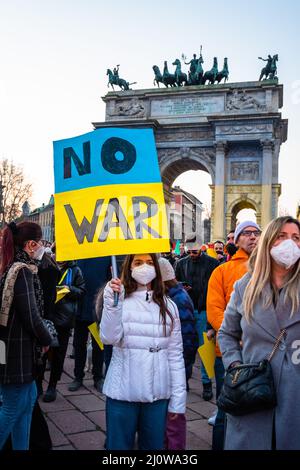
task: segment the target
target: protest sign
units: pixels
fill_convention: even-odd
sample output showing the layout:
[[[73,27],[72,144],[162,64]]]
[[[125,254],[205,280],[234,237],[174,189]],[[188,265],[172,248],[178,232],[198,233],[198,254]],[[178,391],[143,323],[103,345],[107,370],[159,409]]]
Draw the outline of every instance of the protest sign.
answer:
[[[55,202],[55,225],[56,253],[58,261],[122,254],[163,252],[169,250],[169,236],[164,198],[153,131],[148,129],[102,128],[80,136],[54,142]]]

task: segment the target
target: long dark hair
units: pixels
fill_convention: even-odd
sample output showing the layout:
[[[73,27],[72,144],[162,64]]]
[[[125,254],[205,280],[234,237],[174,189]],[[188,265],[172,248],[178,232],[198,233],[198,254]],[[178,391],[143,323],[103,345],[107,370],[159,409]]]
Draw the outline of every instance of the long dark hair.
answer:
[[[153,291],[153,300],[159,307],[165,334],[166,334],[166,318],[167,314],[171,319],[172,325],[172,328],[174,320],[171,313],[167,307],[164,284],[162,280],[161,273],[158,261],[156,254],[149,253],[153,262],[154,268],[155,268],[156,276],[151,283],[151,288]],[[125,290],[125,297],[127,297],[132,293],[136,291],[138,287],[138,283],[135,281],[131,275],[131,266],[133,259],[135,255],[127,255],[124,261],[122,268],[121,280],[124,286]]]
[[[1,247],[1,266],[0,271],[2,275],[9,265],[14,261],[15,253],[18,250],[23,249],[27,241],[33,240],[38,242],[42,237],[42,231],[41,226],[37,224],[32,222],[22,222],[18,224],[12,222],[5,227],[3,231]]]

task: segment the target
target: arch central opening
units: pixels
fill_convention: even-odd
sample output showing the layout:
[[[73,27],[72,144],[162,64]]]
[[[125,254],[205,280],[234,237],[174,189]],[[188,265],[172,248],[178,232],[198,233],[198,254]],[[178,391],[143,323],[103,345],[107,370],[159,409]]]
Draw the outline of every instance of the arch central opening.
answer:
[[[247,220],[255,222],[257,222],[257,217],[256,213],[257,211],[255,205],[251,202],[246,200],[242,200],[237,203],[232,209],[231,214],[231,226],[234,227],[240,223]]]
[[[211,190],[210,186],[213,182],[214,178],[214,170],[207,165],[199,157],[191,158],[187,158],[177,155],[169,160],[167,165],[161,162],[162,178],[164,184],[166,195],[166,199],[169,203],[169,216],[170,236],[173,241],[185,241],[186,235],[195,231],[202,242],[206,242],[210,241],[211,215]]]
[[[210,241],[211,209],[211,191],[212,177],[207,168],[201,162],[190,159],[181,159],[170,164],[162,175],[163,180],[169,203],[170,231],[170,236],[172,241],[185,241],[186,235],[192,232],[196,232],[200,240],[204,243]]]

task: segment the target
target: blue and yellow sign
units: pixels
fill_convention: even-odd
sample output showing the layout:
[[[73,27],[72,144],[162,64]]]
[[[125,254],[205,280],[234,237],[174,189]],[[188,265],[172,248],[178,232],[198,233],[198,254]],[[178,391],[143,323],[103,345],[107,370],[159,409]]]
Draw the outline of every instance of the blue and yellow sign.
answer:
[[[164,198],[153,132],[150,128],[137,130],[116,128],[103,128],[74,138],[61,140],[54,143],[55,201],[55,233],[57,261],[113,255],[169,251],[169,236]]]

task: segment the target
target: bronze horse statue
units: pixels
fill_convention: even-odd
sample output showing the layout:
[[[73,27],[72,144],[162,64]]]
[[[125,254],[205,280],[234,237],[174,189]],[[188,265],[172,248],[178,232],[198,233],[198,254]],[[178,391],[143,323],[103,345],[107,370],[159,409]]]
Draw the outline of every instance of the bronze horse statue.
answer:
[[[179,59],[176,59],[172,64],[172,65],[176,65],[175,76],[175,80],[177,85],[180,86],[183,84],[186,85],[188,82],[187,75],[181,71],[181,63]]]
[[[259,81],[261,81],[265,75],[265,79],[273,79],[276,77],[277,73],[277,67],[276,63],[278,60],[278,54],[275,54],[272,58],[269,54],[268,59],[264,59],[260,57],[258,58],[260,59],[267,62],[266,66],[261,70],[261,75],[260,73]]]
[[[159,83],[160,83],[164,84],[163,77],[163,76],[160,71],[159,67],[156,65],[152,66],[155,76],[153,83],[155,87],[155,83],[159,88]]]
[[[167,61],[164,61],[163,80],[164,85],[168,88],[168,84],[169,85],[172,87],[176,87],[176,80],[175,75],[169,73],[168,68]]]
[[[219,72],[217,74],[216,79],[217,83],[220,83],[223,78],[225,84],[228,79],[229,73],[228,64],[228,60],[229,59],[225,58],[224,59],[223,69]]]
[[[121,78],[120,78],[116,75],[109,69],[107,69],[107,71],[106,75],[109,75],[109,81],[107,86],[111,85],[111,86],[114,91],[114,86],[112,85],[116,85],[118,86],[124,91],[126,91],[130,89],[129,86],[130,84],[125,80]]]
[[[202,80],[202,84],[204,84],[205,85],[207,80],[208,80],[210,84],[214,84],[214,81],[215,83],[218,72],[218,66],[217,57],[214,57],[213,62],[213,66],[211,70],[204,73]]]

